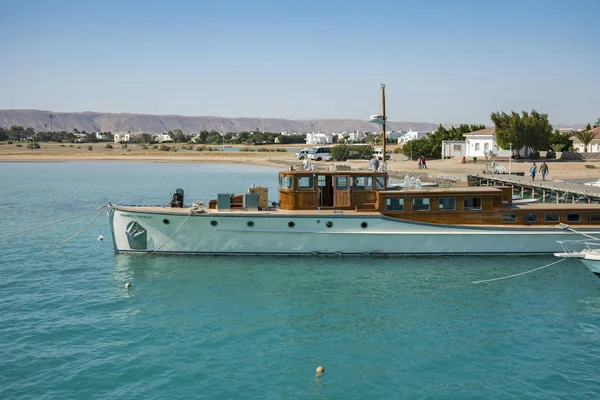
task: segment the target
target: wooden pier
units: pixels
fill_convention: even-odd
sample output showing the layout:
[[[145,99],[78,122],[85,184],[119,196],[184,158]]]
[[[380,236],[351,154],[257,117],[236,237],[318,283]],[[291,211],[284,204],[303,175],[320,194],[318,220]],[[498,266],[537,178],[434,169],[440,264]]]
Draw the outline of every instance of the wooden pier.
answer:
[[[579,184],[560,181],[554,181],[550,180],[542,181],[541,178],[533,182],[527,177],[505,174],[478,174],[478,175],[468,175],[468,182],[469,186],[512,186],[514,194],[518,195],[523,198],[537,199],[542,202],[547,203],[600,203],[600,187]]]

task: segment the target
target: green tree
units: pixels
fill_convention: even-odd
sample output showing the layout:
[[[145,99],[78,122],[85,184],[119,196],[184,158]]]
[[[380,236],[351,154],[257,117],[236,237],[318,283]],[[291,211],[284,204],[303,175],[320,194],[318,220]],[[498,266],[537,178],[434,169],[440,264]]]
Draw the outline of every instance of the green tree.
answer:
[[[7,130],[5,128],[1,128],[0,126],[0,141],[4,141],[8,139]]]
[[[585,131],[588,131],[592,129],[591,125],[590,124],[589,122],[586,126]]]
[[[548,149],[550,144],[550,139],[553,129],[551,124],[549,123],[547,114],[541,114],[534,109],[529,113],[523,111],[521,115],[513,111],[509,114],[496,112],[491,113],[491,119],[495,126],[495,130],[496,142],[501,148],[505,149],[509,148],[512,142],[513,149],[517,151],[525,145],[537,151]]]
[[[569,149],[572,145],[572,141],[570,140],[571,134],[568,132],[563,133],[561,132],[557,129],[551,135],[549,140],[550,142],[550,147],[554,149],[555,144],[556,145],[562,145],[561,149]]]
[[[600,127],[600,118],[598,118],[594,125],[594,128],[599,127]]]
[[[583,143],[584,147],[584,152],[587,152],[589,143],[592,141],[595,135],[593,132],[586,130],[587,131],[583,131],[577,132],[575,136]]]

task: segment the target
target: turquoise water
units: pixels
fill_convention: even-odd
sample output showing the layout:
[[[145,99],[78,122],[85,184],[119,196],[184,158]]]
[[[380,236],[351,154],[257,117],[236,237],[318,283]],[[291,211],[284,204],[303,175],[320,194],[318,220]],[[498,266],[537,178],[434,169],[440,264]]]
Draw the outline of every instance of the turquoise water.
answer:
[[[470,282],[513,274],[554,262],[553,257],[326,258],[312,257],[222,257],[155,256],[141,262],[141,256],[114,255],[104,214],[92,227],[63,246],[42,247],[67,238],[85,226],[96,214],[21,235],[0,240],[0,399],[41,398],[155,399],[203,398],[220,399],[477,398],[596,399],[600,390],[600,282],[582,263],[571,259],[538,272],[512,279],[476,285]],[[72,163],[0,163],[0,235],[90,210],[108,202],[164,204],[178,186],[184,188],[188,201],[213,199],[218,192],[242,192],[252,183],[270,186],[275,201],[276,169],[249,166],[76,162]],[[323,375],[314,374],[320,364],[327,369]],[[107,240],[96,240],[101,233]]]

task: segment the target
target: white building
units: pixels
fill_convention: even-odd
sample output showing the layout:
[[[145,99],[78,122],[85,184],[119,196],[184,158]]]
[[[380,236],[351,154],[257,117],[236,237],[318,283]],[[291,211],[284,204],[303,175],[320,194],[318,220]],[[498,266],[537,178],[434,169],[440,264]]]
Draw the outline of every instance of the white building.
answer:
[[[409,131],[405,133],[398,137],[398,144],[404,144],[412,140],[416,140],[421,139],[426,137],[430,134],[426,132],[412,131],[410,128]]]
[[[466,152],[465,156],[470,157],[485,157],[486,155],[502,157],[510,157],[511,153],[509,149],[502,149],[497,145],[495,135],[495,127],[493,127],[471,132],[466,134],[465,135]]]
[[[129,132],[119,132],[114,134],[114,141],[115,143],[128,142],[130,141],[131,135]]]
[[[587,149],[588,152],[600,152],[600,126],[589,131],[595,134],[595,135],[591,142],[588,144]],[[584,145],[576,136],[572,136],[569,138],[573,143],[573,148],[577,151],[583,153],[585,149],[584,150]],[[564,152],[568,149],[563,149]]]
[[[442,143],[442,148],[441,155],[442,159],[448,158],[459,157],[463,157],[467,156],[466,151],[467,146],[465,141],[459,141],[444,140]]]
[[[160,133],[162,134],[154,134],[153,137],[154,140],[160,143],[167,142],[172,142],[173,140],[169,134],[165,133]]]
[[[314,133],[307,133],[306,136],[306,143],[310,145],[314,145],[329,144],[333,143],[333,134],[331,133],[324,133],[320,132],[316,133],[312,132]]]

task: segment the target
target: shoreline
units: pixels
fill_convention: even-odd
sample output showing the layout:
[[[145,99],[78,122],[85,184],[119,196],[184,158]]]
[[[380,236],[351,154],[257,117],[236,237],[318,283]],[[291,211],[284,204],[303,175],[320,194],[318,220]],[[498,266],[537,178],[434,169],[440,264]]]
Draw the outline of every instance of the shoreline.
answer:
[[[303,161],[295,159],[295,152],[256,151],[250,152],[228,151],[208,151],[180,150],[176,152],[161,152],[156,149],[131,148],[126,150],[120,148],[106,149],[104,143],[91,144],[93,151],[88,150],[89,144],[72,147],[65,147],[58,144],[44,144],[44,148],[35,150],[11,147],[11,145],[0,145],[0,163],[13,162],[140,162],[163,163],[212,164],[246,164],[286,169],[291,166],[301,167]],[[428,160],[426,169],[419,169],[416,161],[403,160],[403,156],[394,153],[388,164],[388,171],[393,178],[401,179],[407,174],[413,174],[426,182],[447,182],[458,183],[466,181],[466,176],[481,174],[492,161],[483,161],[463,164],[459,158],[439,160]],[[564,161],[548,160],[549,171],[548,180],[598,180],[600,176],[600,162],[590,161]],[[367,168],[368,161],[349,160],[345,162],[310,162],[320,169],[329,169],[331,165],[345,165],[355,168]],[[533,161],[514,160],[510,163],[506,160],[495,160],[508,170],[510,165],[511,171],[527,173]],[[270,145],[260,148],[273,149],[282,146]],[[538,167],[544,160],[535,160]],[[290,148],[297,146],[286,146]]]

